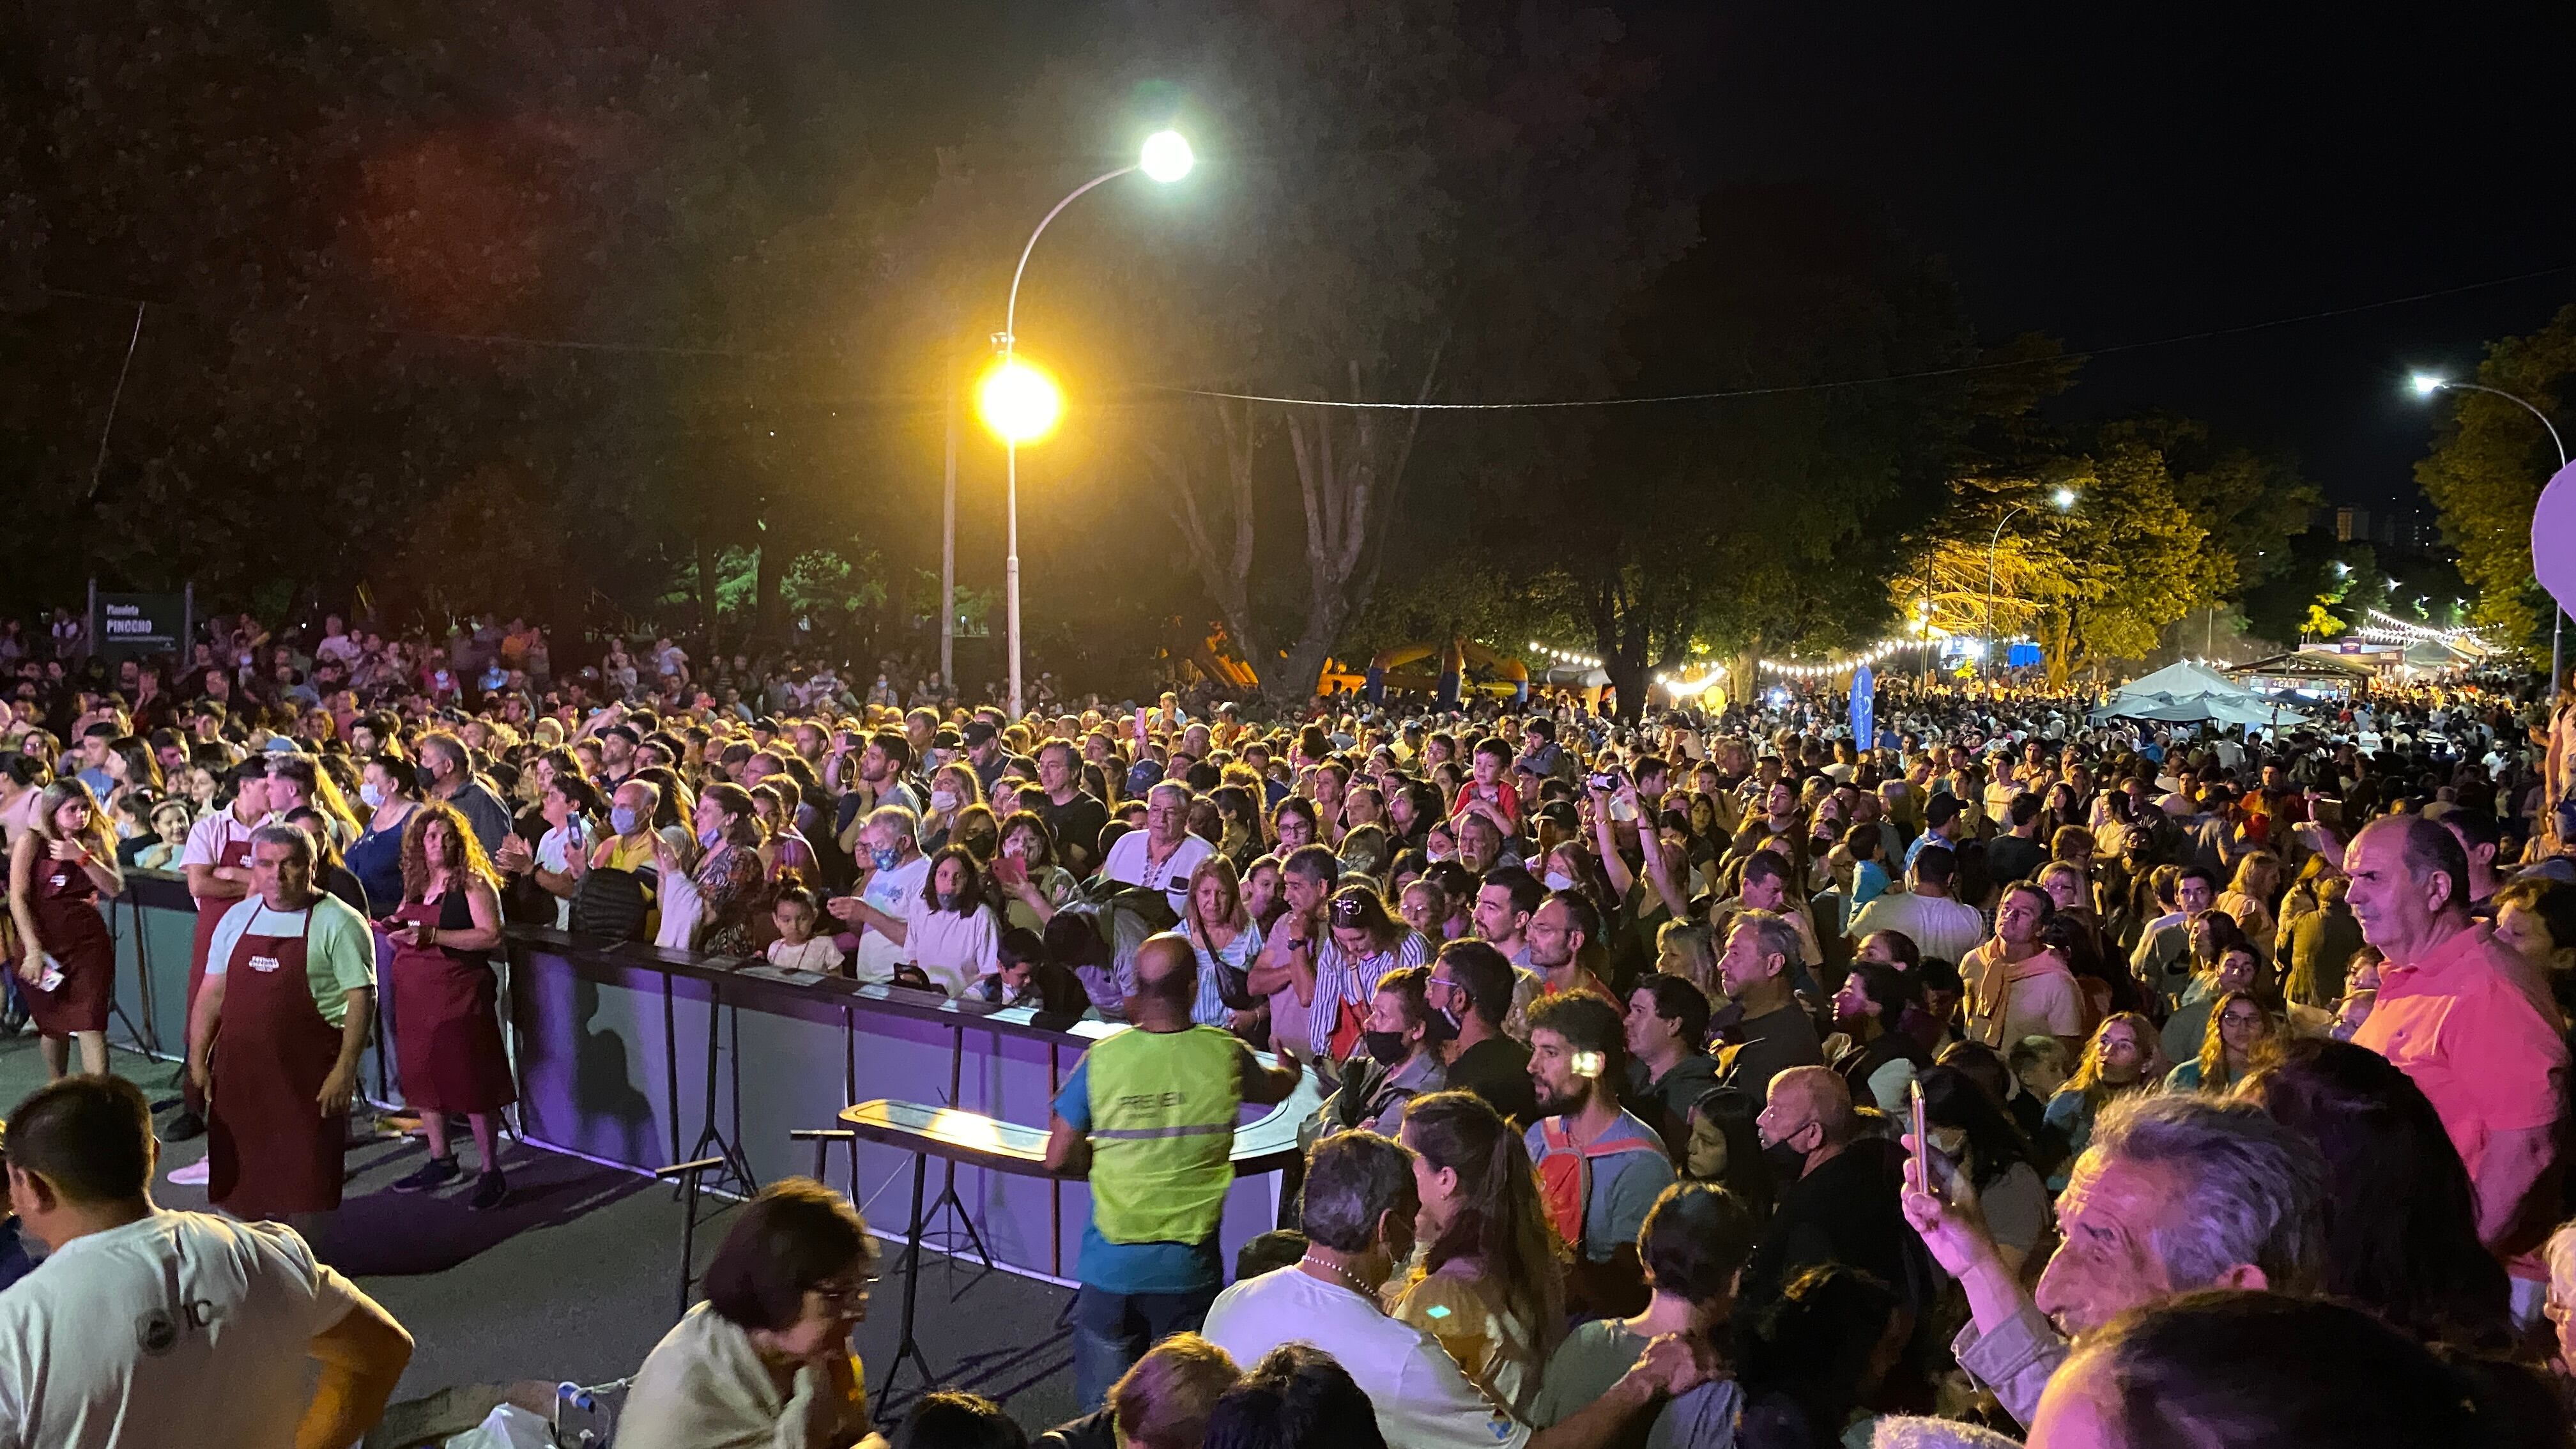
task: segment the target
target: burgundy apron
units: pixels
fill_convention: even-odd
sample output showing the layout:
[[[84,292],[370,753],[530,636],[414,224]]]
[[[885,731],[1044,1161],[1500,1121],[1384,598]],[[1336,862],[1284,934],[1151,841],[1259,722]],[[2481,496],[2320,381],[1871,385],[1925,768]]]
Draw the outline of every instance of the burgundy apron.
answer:
[[[324,1020],[314,1002],[307,974],[310,907],[298,937],[243,934],[228,959],[223,1008],[212,1056],[209,1116],[209,1200],[247,1219],[336,1210],[342,1198],[347,1113],[322,1113],[317,1097],[339,1058],[342,1031]]]
[[[19,978],[31,1018],[41,1035],[60,1038],[76,1032],[105,1032],[111,1009],[114,975],[114,939],[95,903],[97,889],[85,870],[75,863],[40,857],[35,863],[33,910],[43,949],[59,963],[64,979],[59,987],[49,992]]]
[[[497,978],[487,954],[397,942],[390,964],[388,986],[392,997],[396,1054],[405,1104],[412,1109],[445,1114],[495,1112],[517,1100],[497,1017]],[[427,925],[449,930],[471,929],[471,912],[463,889],[451,887],[437,904],[407,901],[390,914],[392,922]]]
[[[249,896],[197,900],[192,952],[187,987],[187,1003],[191,1014],[202,983],[213,938],[223,915],[232,907]],[[247,835],[227,845],[219,852],[215,865],[219,867],[248,868],[252,863],[251,841]]]

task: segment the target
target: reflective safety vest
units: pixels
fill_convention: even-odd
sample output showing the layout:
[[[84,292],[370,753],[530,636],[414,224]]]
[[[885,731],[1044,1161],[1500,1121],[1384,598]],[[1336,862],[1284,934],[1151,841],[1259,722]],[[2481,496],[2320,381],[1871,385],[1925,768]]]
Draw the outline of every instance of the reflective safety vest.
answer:
[[[1183,1031],[1162,1033],[1130,1029],[1102,1039],[1091,1048],[1085,1065],[1091,1120],[1093,1225],[1111,1243],[1172,1242],[1195,1244],[1215,1236],[1232,1179],[1231,1150],[1240,1113],[1239,1042],[1230,1032],[1195,1024]]]

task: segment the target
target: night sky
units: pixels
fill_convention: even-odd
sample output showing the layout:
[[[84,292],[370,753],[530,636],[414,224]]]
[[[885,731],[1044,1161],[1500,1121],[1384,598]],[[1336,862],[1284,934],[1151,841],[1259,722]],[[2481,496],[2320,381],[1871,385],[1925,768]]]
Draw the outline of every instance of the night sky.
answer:
[[[1683,134],[1710,175],[1805,179],[1877,201],[1916,242],[1946,257],[1979,326],[1993,337],[2042,330],[2081,350],[2395,299],[2576,262],[2576,189],[2570,186],[2576,6],[2072,5],[1621,5],[1641,31],[1718,58],[1706,73],[1671,76]],[[2059,409],[2070,417],[2162,409],[2205,418],[2239,441],[2289,449],[2334,501],[2420,505],[2411,470],[2430,438],[2429,412],[2402,384],[2413,367],[2468,373],[2487,338],[2534,330],[2576,294],[2576,268],[2516,284],[2267,331],[2099,357]]]
[[[2039,330],[2080,351],[2330,311],[2566,266],[2523,282],[2245,334],[2100,356],[2053,410],[2067,422],[2160,409],[2209,420],[2226,440],[2290,451],[2333,501],[2420,508],[2411,469],[2432,438],[2432,411],[2403,386],[2416,367],[2467,374],[2489,338],[2535,330],[2576,294],[2575,5],[2336,6],[2268,3],[2128,5],[1723,3],[1700,0],[1610,0],[1641,40],[1666,57],[1670,136],[1695,179],[1802,181],[1873,206],[1917,244],[1944,257],[1988,338]],[[1085,13],[1058,0],[954,0],[937,7],[851,7],[836,13],[853,64],[933,133],[971,130]]]

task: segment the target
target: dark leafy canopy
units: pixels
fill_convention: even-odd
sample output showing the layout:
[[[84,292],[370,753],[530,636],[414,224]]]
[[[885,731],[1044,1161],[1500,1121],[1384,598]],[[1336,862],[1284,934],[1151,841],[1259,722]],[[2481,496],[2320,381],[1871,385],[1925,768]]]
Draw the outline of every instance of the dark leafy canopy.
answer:
[[[2450,411],[2435,449],[2417,465],[2417,478],[2439,512],[2445,541],[2458,551],[2460,575],[2475,593],[2473,619],[2510,643],[2546,653],[2551,604],[2534,577],[2530,530],[2540,491],[2560,463],[2546,431],[2530,414],[2509,400],[2473,391],[2443,394]],[[2561,310],[2539,333],[2492,343],[2475,381],[2528,400],[2567,429],[2565,399],[2576,394],[2576,305]]]
[[[2024,450],[2028,410],[2071,372],[2041,343],[1994,355],[1980,351],[1942,271],[1864,216],[1812,192],[1770,186],[1721,192],[1702,207],[1702,241],[1631,306],[1623,335],[1626,385],[1636,393],[1760,390],[1749,397],[1604,410],[1558,426],[1553,464],[1506,477],[1509,508],[1485,511],[1479,538],[1539,583],[1540,619],[1591,643],[1633,712],[1653,671],[1680,667],[1698,650],[1730,661],[1741,679],[1765,650],[1828,649],[1874,641],[1893,622],[1888,583],[1947,504],[1953,478]],[[1811,385],[1904,375],[1911,379],[1857,388]]]
[[[759,550],[762,604],[823,522],[853,429],[814,401],[835,324],[862,301],[884,179],[852,154],[809,168],[817,136],[864,134],[826,86],[793,83],[721,5],[506,5],[257,7],[165,0],[141,12],[30,6],[11,20],[6,100],[18,146],[7,174],[11,274],[0,331],[0,458],[25,488],[30,530],[78,544],[32,562],[8,588],[15,604],[73,598],[91,573],[115,587],[196,582],[210,601],[282,607],[291,584],[334,600],[367,583],[394,618],[472,607],[535,608],[560,620],[647,608],[702,548]],[[95,490],[89,472],[137,299],[145,319]],[[818,168],[833,185],[793,183]]]

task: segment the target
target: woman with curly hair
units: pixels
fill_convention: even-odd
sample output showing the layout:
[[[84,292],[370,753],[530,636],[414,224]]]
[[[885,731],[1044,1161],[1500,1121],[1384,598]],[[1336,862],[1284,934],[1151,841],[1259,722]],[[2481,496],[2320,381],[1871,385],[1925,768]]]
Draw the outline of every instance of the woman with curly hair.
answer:
[[[502,940],[498,880],[470,826],[456,806],[435,800],[415,808],[404,828],[401,852],[403,900],[385,919],[394,950],[388,970],[397,1062],[405,1103],[419,1112],[431,1160],[393,1185],[396,1192],[425,1192],[461,1175],[447,1135],[451,1116],[466,1115],[482,1168],[466,1206],[486,1212],[504,1201],[508,1187],[498,1164],[498,1113],[517,1098],[497,1018],[497,982],[490,955]]]
[[[1417,1233],[1426,1247],[1420,1265],[1389,1311],[1438,1339],[1468,1376],[1495,1401],[1525,1420],[1534,1406],[1548,1361],[1562,1335],[1564,1248],[1548,1221],[1523,1139],[1484,1099],[1466,1091],[1445,1091],[1414,1098],[1405,1113],[1399,1136],[1415,1155],[1413,1168],[1421,1202]]]

